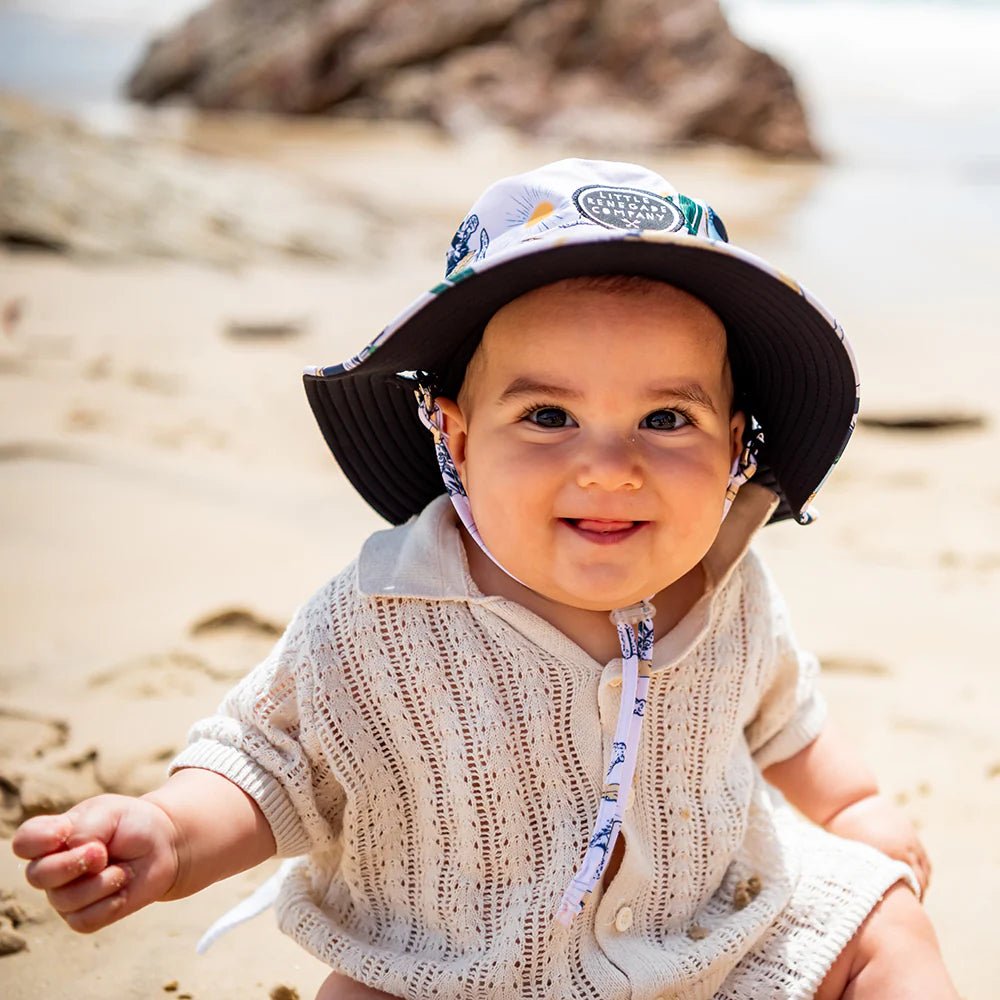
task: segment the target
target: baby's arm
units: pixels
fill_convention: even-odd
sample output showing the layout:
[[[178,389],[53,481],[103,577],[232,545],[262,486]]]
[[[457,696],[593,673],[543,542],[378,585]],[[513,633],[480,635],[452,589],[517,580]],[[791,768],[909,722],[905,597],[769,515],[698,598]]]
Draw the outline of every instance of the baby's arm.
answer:
[[[811,820],[837,835],[868,843],[892,857],[909,864],[917,876],[922,892],[926,890],[930,875],[929,859],[911,823],[900,810],[879,793],[877,782],[869,767],[849,743],[831,724],[827,723],[815,739],[793,756],[769,766],[763,772],[765,778],[782,792],[788,801]]]
[[[156,901],[180,899],[224,878],[257,865],[275,853],[275,842],[268,824],[255,802],[233,782],[211,771],[188,767],[173,774],[162,787],[140,798],[108,794],[86,800],[62,815],[42,816],[28,820],[16,831],[12,844],[15,855],[29,861],[25,875],[30,884],[45,891],[52,906],[72,929],[85,933],[96,931]]]

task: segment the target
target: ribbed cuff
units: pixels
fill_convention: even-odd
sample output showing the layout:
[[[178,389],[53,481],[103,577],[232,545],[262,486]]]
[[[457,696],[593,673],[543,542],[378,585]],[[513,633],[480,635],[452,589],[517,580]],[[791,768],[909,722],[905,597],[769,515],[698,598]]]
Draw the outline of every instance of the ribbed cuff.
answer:
[[[183,768],[196,767],[212,771],[219,774],[240,788],[255,801],[268,822],[277,845],[277,857],[289,857],[307,853],[310,847],[309,838],[285,790],[276,779],[240,750],[208,739],[203,739],[190,744],[169,765],[170,775]]]
[[[816,739],[824,727],[828,714],[825,700],[819,692],[814,692],[808,702],[800,707],[796,715],[777,733],[753,754],[753,759],[762,771],[773,764],[789,759]]]

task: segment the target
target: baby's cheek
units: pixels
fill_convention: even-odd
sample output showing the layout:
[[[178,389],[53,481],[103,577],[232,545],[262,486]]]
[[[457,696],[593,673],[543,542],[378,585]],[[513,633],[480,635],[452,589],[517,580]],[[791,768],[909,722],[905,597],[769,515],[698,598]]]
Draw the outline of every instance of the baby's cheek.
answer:
[[[484,505],[483,522],[476,521],[487,545],[492,545],[519,560],[530,559],[540,543],[542,525],[540,516],[525,503],[524,499],[515,495],[493,497],[490,503]]]

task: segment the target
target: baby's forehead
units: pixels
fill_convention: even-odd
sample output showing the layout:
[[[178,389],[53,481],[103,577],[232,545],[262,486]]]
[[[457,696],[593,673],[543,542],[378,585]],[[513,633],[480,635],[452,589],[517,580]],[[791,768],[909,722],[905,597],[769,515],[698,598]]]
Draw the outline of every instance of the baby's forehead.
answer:
[[[507,303],[490,320],[464,374],[464,388],[486,375],[501,374],[531,365],[555,366],[566,375],[593,369],[595,360],[608,365],[641,363],[643,371],[669,373],[674,365],[703,368],[715,374],[725,374],[729,366],[727,336],[721,320],[705,303],[679,288],[650,279],[614,276],[574,279],[539,288]]]

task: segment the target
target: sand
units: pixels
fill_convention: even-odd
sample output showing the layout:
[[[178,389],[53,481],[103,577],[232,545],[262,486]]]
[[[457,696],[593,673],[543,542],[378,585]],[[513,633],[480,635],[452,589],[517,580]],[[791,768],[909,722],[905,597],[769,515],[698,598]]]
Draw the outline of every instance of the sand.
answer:
[[[0,256],[0,476],[0,628],[0,784],[5,837],[24,810],[59,808],[101,789],[137,793],[157,783],[193,720],[211,711],[231,682],[261,658],[296,606],[354,555],[363,537],[382,525],[342,478],[314,426],[298,378],[303,364],[341,361],[437,277],[441,253],[464,210],[487,180],[559,154],[496,134],[455,146],[418,129],[211,122],[184,130],[184,144],[238,155],[364,199],[387,219],[384,250],[376,257],[334,267],[302,261],[274,261],[231,273],[174,262],[97,263],[24,252]],[[646,157],[683,189],[707,194],[740,240],[804,279],[841,317],[858,350],[865,414],[886,419],[964,415],[978,420],[956,429],[899,430],[862,426],[820,498],[821,521],[808,528],[787,524],[767,529],[759,543],[788,596],[800,640],[821,656],[832,714],[872,761],[885,789],[919,825],[935,866],[927,905],[964,998],[996,996],[992,903],[1000,894],[1000,743],[997,739],[996,611],[1000,604],[1000,482],[995,289],[984,279],[995,266],[995,247],[928,230],[914,213],[893,215],[893,245],[833,223],[864,218],[879,196],[923,181],[871,172],[860,178],[841,167],[776,166],[725,150]],[[207,924],[271,872],[272,863],[180,902],[157,905],[92,937],[69,932],[26,884],[10,851],[0,852],[0,920],[28,945],[0,959],[5,997],[262,999],[280,985],[310,999],[326,971],[261,917],[196,957],[193,946]]]

